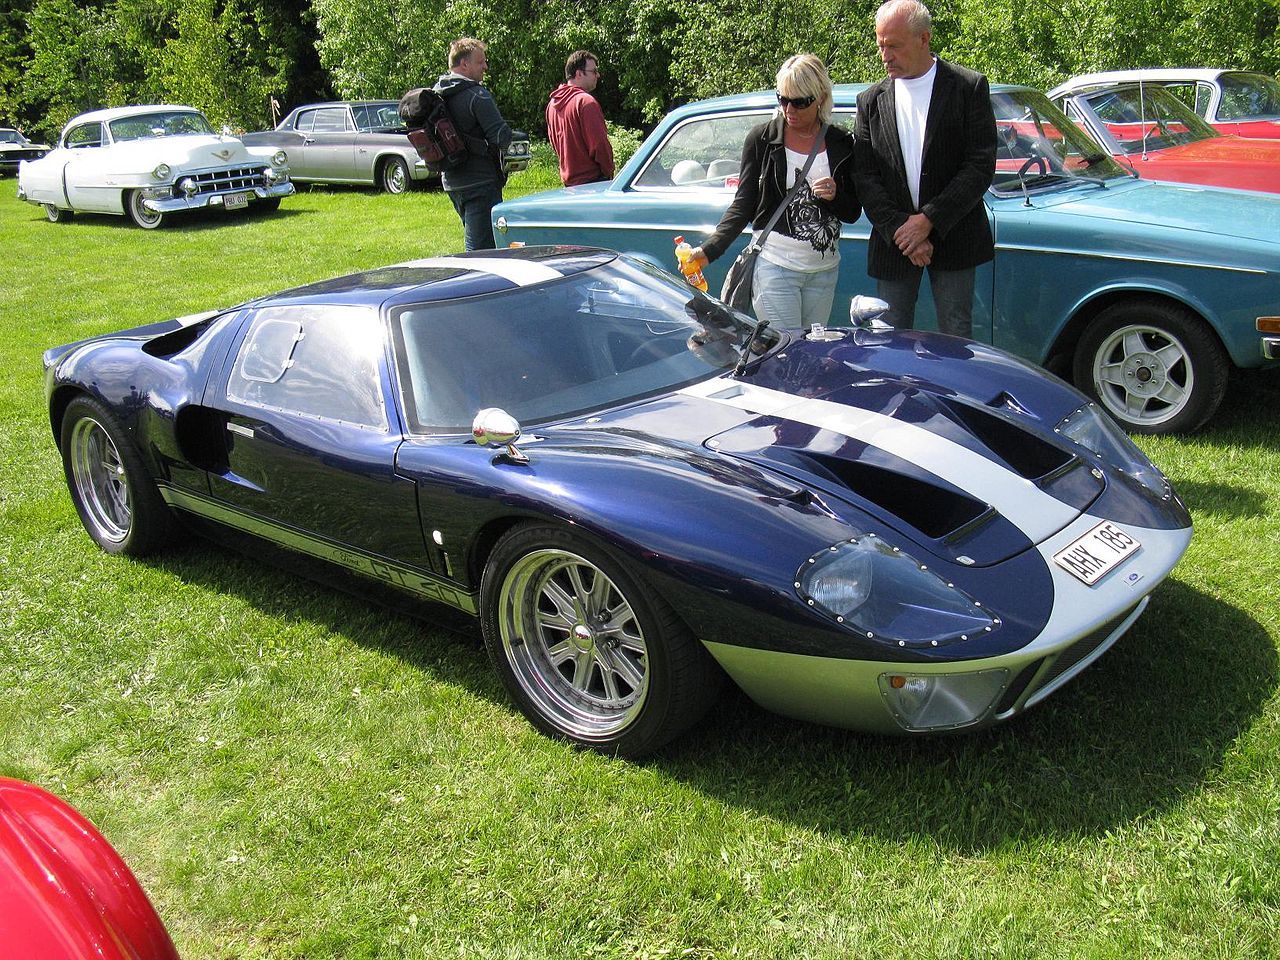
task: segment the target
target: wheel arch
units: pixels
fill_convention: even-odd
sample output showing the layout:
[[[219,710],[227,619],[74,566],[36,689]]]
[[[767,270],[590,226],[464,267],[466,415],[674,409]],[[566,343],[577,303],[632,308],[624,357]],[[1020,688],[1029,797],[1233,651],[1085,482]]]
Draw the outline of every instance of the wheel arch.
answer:
[[[1227,356],[1230,352],[1208,311],[1192,297],[1178,295],[1168,290],[1156,288],[1127,286],[1110,288],[1096,291],[1077,305],[1050,348],[1043,366],[1071,381],[1071,369],[1076,350],[1080,340],[1094,319],[1106,309],[1127,301],[1167,304],[1187,311],[1209,331]]]

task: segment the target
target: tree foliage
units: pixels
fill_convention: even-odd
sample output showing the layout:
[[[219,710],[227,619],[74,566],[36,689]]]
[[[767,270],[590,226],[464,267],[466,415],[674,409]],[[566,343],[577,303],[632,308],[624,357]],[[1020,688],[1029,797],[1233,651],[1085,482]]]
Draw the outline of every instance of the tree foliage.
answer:
[[[285,108],[335,93],[344,98],[397,97],[407,88],[429,84],[445,70],[448,45],[457,36],[475,36],[489,44],[489,85],[509,121],[540,134],[547,95],[563,78],[563,61],[577,48],[597,53],[604,75],[596,92],[609,118],[628,126],[651,125],[675,102],[772,85],[777,66],[790,54],[809,49],[826,60],[836,81],[871,81],[883,76],[873,37],[874,0],[527,0],[11,0],[0,16],[0,121],[18,121],[49,134],[75,111],[117,103],[174,100],[202,107],[214,121],[248,128],[266,124],[268,98],[274,95]],[[1005,0],[936,0],[934,47],[941,55],[980,69],[993,79],[1048,87],[1078,72],[1118,67],[1205,65],[1248,68],[1274,74],[1280,67],[1280,0],[1067,0],[1037,5]]]

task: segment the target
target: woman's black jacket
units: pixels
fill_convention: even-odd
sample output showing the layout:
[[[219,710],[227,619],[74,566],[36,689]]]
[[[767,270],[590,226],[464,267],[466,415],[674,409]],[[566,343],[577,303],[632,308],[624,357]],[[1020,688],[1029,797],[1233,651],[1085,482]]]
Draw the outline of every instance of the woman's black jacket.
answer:
[[[794,172],[788,169],[783,142],[785,120],[777,114],[772,119],[753,128],[747,135],[743,147],[737,192],[714,233],[703,242],[702,249],[710,262],[720,257],[750,222],[754,228],[762,229],[787,193],[789,180],[794,182]],[[831,211],[843,222],[855,222],[861,213],[853,175],[853,138],[843,129],[833,125],[828,127],[825,142],[831,173],[837,188],[835,199],[815,201],[823,208]]]

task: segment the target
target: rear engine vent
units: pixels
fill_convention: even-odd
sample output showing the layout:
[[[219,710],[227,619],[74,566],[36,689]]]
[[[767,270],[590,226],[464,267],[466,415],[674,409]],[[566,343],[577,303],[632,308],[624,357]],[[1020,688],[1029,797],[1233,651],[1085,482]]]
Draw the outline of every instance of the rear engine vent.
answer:
[[[812,459],[856,494],[876,504],[919,530],[927,536],[937,539],[945,538],[988,512],[987,504],[958,492],[952,491],[913,477],[876,466],[810,452]]]
[[[1073,459],[1071,455],[1043,441],[1034,434],[1007,420],[971,406],[949,401],[946,406],[954,417],[968,428],[980,441],[1007,463],[1009,467],[1025,479],[1033,480],[1041,478],[1061,468]]]

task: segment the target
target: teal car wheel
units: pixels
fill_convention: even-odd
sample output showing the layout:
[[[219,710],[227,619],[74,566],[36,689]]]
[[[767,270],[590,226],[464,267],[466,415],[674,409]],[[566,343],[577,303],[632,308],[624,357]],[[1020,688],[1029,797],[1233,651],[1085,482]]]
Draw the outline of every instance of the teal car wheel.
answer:
[[[1229,366],[1226,354],[1209,327],[1179,306],[1155,301],[1132,301],[1113,305],[1102,311],[1085,332],[1075,353],[1074,374],[1076,385],[1096,399],[1121,426],[1134,433],[1176,433],[1197,429],[1213,415],[1225,395]]]

